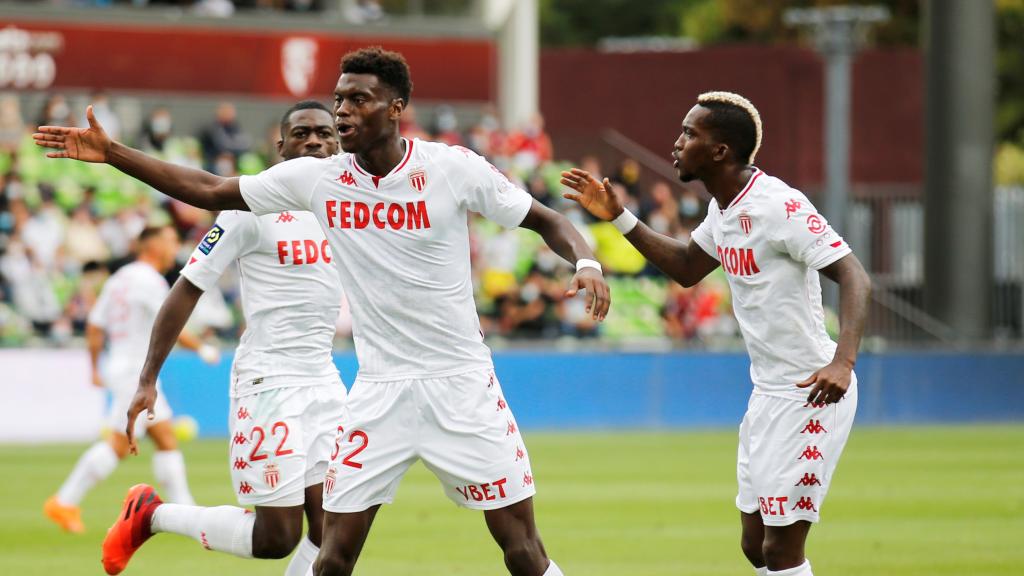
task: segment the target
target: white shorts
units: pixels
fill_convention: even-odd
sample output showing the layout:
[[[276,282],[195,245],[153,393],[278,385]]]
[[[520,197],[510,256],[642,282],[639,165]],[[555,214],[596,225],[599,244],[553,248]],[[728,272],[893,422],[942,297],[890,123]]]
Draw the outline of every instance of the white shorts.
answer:
[[[301,506],[305,500],[305,488],[322,483],[334,442],[337,421],[342,414],[346,403],[346,390],[340,380],[335,378],[324,384],[276,388],[232,399],[229,420],[230,437],[229,464],[233,487],[240,504],[278,507]]]
[[[447,497],[460,506],[482,510],[504,508],[533,496],[535,488],[528,454],[514,417],[504,398],[500,385],[492,370],[486,368],[448,377],[381,382],[356,380],[351,391],[345,417],[338,422],[335,448],[324,485],[324,510],[337,513],[359,512],[378,504],[392,502],[402,477],[411,465],[421,459],[440,481]]]
[[[741,511],[749,514],[759,510],[765,526],[786,526],[801,520],[816,522],[835,470],[852,428],[857,405],[856,375],[841,402],[824,406],[812,406],[803,401],[754,393],[750,398],[748,408],[740,427],[737,465],[738,493],[735,504]]]
[[[127,412],[136,393],[136,387],[120,386],[116,388],[109,388],[111,399],[107,420],[107,424],[113,432],[124,435],[127,427]],[[156,386],[157,396],[154,406],[155,417],[150,421],[145,411],[139,414],[135,423],[135,433],[137,437],[143,435],[148,427],[173,417],[173,413],[166,399],[159,381]]]

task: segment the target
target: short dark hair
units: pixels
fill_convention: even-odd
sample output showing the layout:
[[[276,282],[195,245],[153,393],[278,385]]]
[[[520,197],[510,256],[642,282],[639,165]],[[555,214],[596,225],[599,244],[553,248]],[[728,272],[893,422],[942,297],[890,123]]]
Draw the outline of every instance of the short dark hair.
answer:
[[[138,240],[139,244],[141,244],[152,238],[157,236],[163,232],[162,231],[171,227],[168,225],[148,225],[139,233]]]
[[[302,110],[311,110],[309,109],[321,110],[333,116],[333,113],[321,102],[314,100],[303,100],[290,107],[284,114],[281,119],[280,128],[281,137],[284,138],[289,128],[290,118],[293,113]]]
[[[699,105],[711,111],[705,120],[709,129],[719,141],[728,145],[733,151],[737,160],[746,163],[751,163],[757,141],[757,128],[751,115],[741,107],[732,104],[721,102],[704,102]]]
[[[397,52],[387,51],[379,46],[373,46],[350,52],[343,57],[341,64],[341,73],[364,74],[371,74],[376,76],[382,84],[386,85],[393,89],[396,95],[407,104],[410,100],[413,87],[409,67],[403,55]]]

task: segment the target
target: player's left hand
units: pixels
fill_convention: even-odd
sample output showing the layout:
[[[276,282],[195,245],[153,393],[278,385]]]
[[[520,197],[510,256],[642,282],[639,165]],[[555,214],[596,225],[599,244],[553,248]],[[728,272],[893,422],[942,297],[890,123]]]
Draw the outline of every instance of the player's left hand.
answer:
[[[150,386],[140,384],[134,396],[127,412],[127,423],[125,433],[129,442],[129,450],[131,454],[138,454],[137,440],[135,437],[135,423],[138,416],[143,410],[147,411],[147,419],[152,420],[155,416],[154,408],[157,397],[156,385]]]
[[[806,380],[797,384],[797,388],[807,388],[813,385],[808,396],[808,402],[830,404],[840,401],[847,391],[851,382],[852,374],[852,367],[842,361],[834,360],[830,364],[815,372]]]
[[[610,291],[602,273],[595,268],[589,267],[584,267],[575,274],[570,283],[570,287],[564,295],[568,298],[575,297],[580,290],[586,290],[587,305],[586,310],[594,320],[604,321],[610,306]]]

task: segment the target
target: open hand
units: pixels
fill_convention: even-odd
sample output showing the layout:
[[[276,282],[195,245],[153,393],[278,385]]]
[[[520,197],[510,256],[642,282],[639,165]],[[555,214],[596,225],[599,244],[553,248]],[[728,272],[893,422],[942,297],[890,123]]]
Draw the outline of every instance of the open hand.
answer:
[[[622,213],[623,208],[616,195],[609,180],[605,177],[603,184],[599,182],[589,173],[581,169],[573,168],[572,170],[562,172],[560,183],[576,191],[563,193],[564,198],[575,201],[596,218],[607,221],[613,220]]]
[[[813,385],[808,396],[808,402],[813,404],[817,403],[828,404],[835,403],[841,400],[847,391],[851,382],[852,368],[845,363],[834,361],[828,365],[812,374],[808,379],[797,384],[797,388],[807,388]]]
[[[570,287],[564,295],[568,298],[575,297],[580,290],[586,290],[587,296],[586,311],[591,314],[592,318],[598,321],[603,321],[607,314],[610,304],[610,291],[602,273],[593,267],[584,267],[575,274],[570,283]]]
[[[128,419],[125,433],[128,437],[129,449],[132,454],[138,454],[137,440],[135,437],[135,422],[139,414],[144,410],[148,411],[147,418],[151,421],[155,416],[154,408],[157,397],[157,392],[155,384],[148,384],[140,383],[127,412]]]
[[[89,128],[81,128],[50,126],[40,126],[33,135],[34,142],[38,146],[58,150],[45,154],[50,158],[69,158],[86,162],[103,163],[107,161],[108,155],[112,142],[96,119],[91,105],[86,109],[86,114],[89,124]]]

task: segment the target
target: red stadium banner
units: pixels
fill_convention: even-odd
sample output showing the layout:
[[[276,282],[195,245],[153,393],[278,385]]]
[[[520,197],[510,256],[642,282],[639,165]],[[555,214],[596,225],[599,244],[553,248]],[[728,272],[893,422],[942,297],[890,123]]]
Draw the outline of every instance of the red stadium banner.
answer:
[[[496,94],[496,49],[493,41],[485,39],[401,38],[378,36],[347,36],[317,32],[294,32],[196,27],[39,22],[6,23],[0,30],[0,89],[32,90],[77,89],[134,90],[185,93],[231,93],[277,98],[326,97],[334,90],[341,56],[350,50],[375,44],[404,53],[413,71],[414,99],[480,102],[493,102]]]

